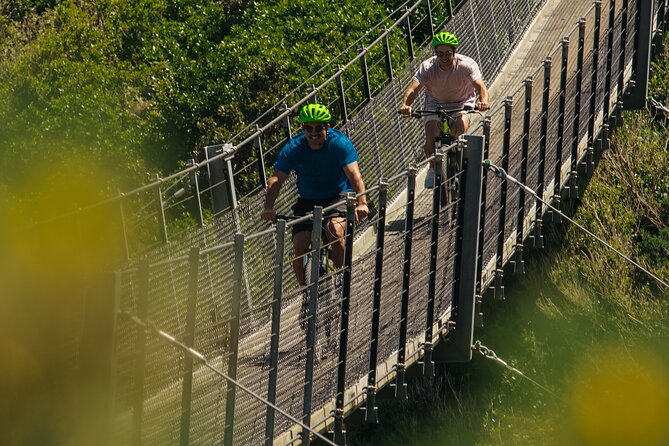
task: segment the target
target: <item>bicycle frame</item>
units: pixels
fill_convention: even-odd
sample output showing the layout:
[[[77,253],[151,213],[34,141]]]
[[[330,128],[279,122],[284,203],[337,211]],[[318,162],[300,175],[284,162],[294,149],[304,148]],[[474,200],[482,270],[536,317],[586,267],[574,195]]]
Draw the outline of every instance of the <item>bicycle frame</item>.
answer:
[[[443,164],[443,171],[445,180],[442,184],[445,192],[442,196],[441,206],[446,206],[450,203],[455,203],[460,193],[460,188],[458,174],[462,168],[462,162],[463,156],[461,145],[456,143],[457,139],[451,134],[451,128],[456,119],[455,113],[461,112],[472,113],[482,113],[477,110],[460,108],[462,109],[446,110],[438,106],[436,110],[416,110],[411,113],[412,117],[418,118],[430,115],[438,115],[440,123],[439,125],[440,133],[435,139],[435,149],[446,146],[445,157],[445,161]],[[451,217],[452,222],[457,221],[457,207],[454,206]]]

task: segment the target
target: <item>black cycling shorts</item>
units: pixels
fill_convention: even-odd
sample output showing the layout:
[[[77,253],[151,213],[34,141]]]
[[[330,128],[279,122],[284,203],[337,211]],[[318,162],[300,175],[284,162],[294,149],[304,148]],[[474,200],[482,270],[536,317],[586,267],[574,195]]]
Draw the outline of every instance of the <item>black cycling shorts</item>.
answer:
[[[339,201],[343,202],[335,208],[338,211],[345,213],[347,209],[345,200],[340,196],[330,198],[313,200],[301,197],[298,197],[297,201],[292,207],[293,215],[298,216],[302,216],[312,212],[315,206],[320,206],[324,208],[330,206]],[[293,236],[298,233],[307,231],[310,232],[313,226],[313,222],[309,220],[297,224],[292,227],[292,234]],[[324,219],[324,225],[327,219]]]

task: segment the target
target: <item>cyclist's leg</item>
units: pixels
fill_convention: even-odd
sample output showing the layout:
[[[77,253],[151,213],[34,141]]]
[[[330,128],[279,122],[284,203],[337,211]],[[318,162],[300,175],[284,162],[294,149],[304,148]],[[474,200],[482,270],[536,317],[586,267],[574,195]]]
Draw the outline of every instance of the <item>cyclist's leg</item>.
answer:
[[[424,150],[426,157],[430,157],[434,154],[435,150],[435,141],[440,135],[439,123],[438,119],[426,119],[424,124],[425,128],[425,141]],[[430,164],[433,165],[433,163]]]
[[[433,156],[435,149],[435,141],[440,135],[440,128],[441,124],[439,116],[435,114],[430,114],[423,116],[425,135],[424,153],[427,158]],[[425,110],[429,110],[436,111],[441,105],[430,96],[426,94],[424,106]],[[430,165],[431,167],[435,164],[431,161]]]
[[[292,238],[294,251],[294,258],[292,262],[292,266],[297,279],[298,284],[305,287],[307,278],[304,277],[304,255],[310,248],[310,231],[299,231],[301,232],[294,233]]]
[[[344,261],[345,239],[346,221],[345,217],[336,217],[329,218],[326,226],[328,242],[331,243],[332,253],[332,260],[336,268],[342,268]]]
[[[454,117],[454,121],[451,127],[451,133],[454,138],[457,138],[466,133],[470,125],[470,115],[465,112],[459,112],[457,116]]]
[[[299,286],[305,286],[306,282],[309,278],[304,277],[304,256],[310,248],[311,242],[311,231],[313,226],[311,221],[307,221],[296,224],[292,230],[292,237],[294,252],[294,258],[292,264]],[[314,205],[313,201],[304,199],[300,197],[292,208],[294,216],[303,216],[313,211]]]

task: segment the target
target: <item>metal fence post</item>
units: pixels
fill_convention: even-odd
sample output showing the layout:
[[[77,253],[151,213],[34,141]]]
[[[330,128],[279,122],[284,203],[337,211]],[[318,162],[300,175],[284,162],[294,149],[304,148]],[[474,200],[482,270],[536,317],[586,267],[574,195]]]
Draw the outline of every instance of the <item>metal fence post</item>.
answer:
[[[478,254],[481,191],[482,191],[483,150],[485,142],[483,136],[465,135],[467,149],[463,155],[463,167],[461,192],[462,210],[461,216],[462,220],[459,231],[461,239],[461,247],[459,275],[455,279],[459,283],[458,310],[455,328],[450,334],[448,342],[438,344],[434,351],[434,360],[438,362],[463,362],[471,360],[472,356],[471,346],[473,342],[476,299],[476,269]]]
[[[483,292],[482,279],[484,262],[483,254],[485,234],[485,224],[487,193],[487,170],[484,169],[482,181],[481,200],[481,211],[479,235],[477,274],[476,304],[475,315],[475,323],[477,327],[483,327],[483,314],[482,310]],[[491,117],[485,116],[483,120],[483,129],[484,143],[483,156],[485,160],[489,158],[490,137],[491,129]]]
[[[578,157],[578,149],[580,137],[580,125],[581,103],[582,86],[584,58],[585,26],[587,22],[582,18],[578,22],[579,30],[579,37],[576,74],[576,90],[574,100],[574,116],[572,145],[571,158],[571,168],[569,176],[569,183],[568,187],[570,199],[575,199],[579,197],[577,181],[578,177],[577,169]]]
[[[657,21],[658,27],[657,32],[654,38],[653,45],[653,55],[660,55],[664,53],[664,40],[665,36],[668,17],[667,0],[662,0],[659,4],[657,15]]]
[[[430,225],[430,249],[426,311],[425,339],[423,347],[424,352],[423,363],[423,375],[427,377],[434,377],[434,363],[432,359],[433,345],[434,303],[435,299],[438,249],[439,235],[441,198],[442,187],[433,187],[432,210]],[[434,184],[441,185],[443,180],[442,175],[442,169],[444,153],[440,147],[435,152],[434,170],[435,174]]]
[[[601,0],[595,0],[595,15],[593,40],[592,61],[591,83],[590,96],[590,102],[588,124],[588,140],[585,156],[584,164],[586,174],[592,174],[594,167],[594,154],[595,132],[595,125],[597,97],[599,54],[601,27],[601,8],[602,10]]]
[[[378,342],[381,306],[381,297],[383,270],[386,213],[387,203],[388,182],[382,178],[379,181],[378,209],[377,225],[374,285],[373,296],[371,330],[367,388],[366,389],[367,398],[365,412],[365,419],[367,423],[378,423],[378,410],[376,406],[376,371],[378,355]]]
[[[432,38],[434,35],[434,26],[432,16],[431,0],[425,0],[426,14],[426,18],[427,18],[430,35]]]
[[[322,223],[322,207],[316,205],[313,212],[313,224],[311,236],[311,277],[304,279],[309,281],[309,310],[307,322],[305,376],[305,381],[304,398],[302,420],[305,425],[311,426],[311,420],[314,366],[314,359],[316,334],[319,286],[319,271]],[[303,429],[301,433],[303,444],[307,446],[310,444],[310,436],[309,431]]]
[[[624,105],[625,109],[636,110],[644,109],[646,105],[646,101],[648,94],[648,89],[650,69],[651,49],[653,31],[652,28],[654,5],[654,1],[650,0],[638,1],[636,39],[636,45],[634,69],[634,82],[630,87],[627,94],[624,98]]]
[[[348,115],[346,102],[345,91],[343,84],[343,79],[342,79],[344,71],[340,65],[336,65],[337,76],[336,81],[337,85],[340,113],[342,121],[342,125],[348,122]]]
[[[622,10],[620,40],[620,52],[618,62],[619,66],[619,70],[617,82],[616,122],[618,126],[623,124],[622,112],[624,107],[625,85],[626,50],[627,40],[627,30],[628,14],[629,0],[622,0]]]
[[[188,299],[187,306],[186,327],[184,335],[184,344],[190,348],[194,348],[195,335],[196,313],[198,290],[200,251],[198,247],[194,247],[190,249],[189,258],[190,269],[188,280]],[[184,355],[183,366],[182,398],[181,407],[180,442],[181,446],[189,446],[191,414],[192,396],[193,368],[193,358],[189,355]]]
[[[282,122],[282,125],[284,128],[285,139],[290,139],[292,136],[292,132],[289,113],[286,113],[286,114]],[[289,108],[286,103],[283,103],[281,109],[282,113],[287,112]]]
[[[500,189],[500,206],[498,226],[496,264],[494,286],[494,299],[504,299],[503,273],[504,261],[505,228],[506,222],[507,194],[508,186],[506,182],[503,182]],[[501,161],[503,169],[508,172],[510,148],[510,141],[512,118],[513,98],[509,95],[504,101],[505,113],[502,160]]]
[[[407,393],[405,379],[406,344],[407,332],[410,288],[411,257],[414,217],[416,168],[412,166],[407,169],[407,198],[405,222],[404,254],[403,261],[403,275],[401,299],[401,307],[399,331],[399,340],[397,362],[396,368],[395,393],[396,398],[403,399],[407,399]]]
[[[556,209],[560,209],[562,180],[563,151],[565,135],[566,93],[567,83],[569,38],[563,38],[561,42],[562,46],[560,84],[560,90],[558,104],[558,117],[556,147],[556,159],[554,169],[554,187],[551,202]],[[551,221],[557,223],[561,222],[561,214],[550,210]]]
[[[127,231],[125,214],[124,205],[124,195],[118,190],[119,197],[120,197],[118,201],[119,205],[119,225],[121,229],[122,241],[122,251],[124,254],[124,260],[129,262],[130,258],[130,252],[128,240],[128,231]]]
[[[533,82],[532,77],[528,77],[525,81],[525,101],[523,125],[523,134],[521,152],[520,181],[523,185],[527,183],[527,166],[529,147],[531,116],[532,90]],[[518,206],[516,216],[516,242],[514,250],[514,258],[510,261],[513,265],[514,271],[519,273],[524,274],[524,262],[523,257],[524,243],[525,199],[525,190],[520,188],[518,196]]]
[[[313,93],[310,98],[310,103],[318,103],[318,96],[317,98],[318,89],[313,83],[310,87],[310,92]]]
[[[209,188],[211,192],[212,206],[215,216],[229,209],[233,209],[237,207],[237,202],[234,181],[234,174],[232,166],[232,161],[235,151],[235,147],[230,144],[222,145],[205,146],[205,156],[208,161],[216,157],[216,159],[207,163],[208,174],[209,178]]]
[[[549,56],[544,62],[544,76],[542,102],[541,129],[540,128],[539,153],[538,177],[537,194],[543,201],[545,186],[545,164],[549,113],[550,97],[550,85],[552,60]],[[529,237],[532,237],[534,248],[543,248],[543,237],[542,233],[543,217],[543,204],[541,200],[537,199],[535,203],[536,210],[534,222],[534,233]]]
[[[265,166],[263,150],[262,143],[262,131],[259,125],[255,123],[255,131],[257,135],[254,139],[253,143],[255,150],[256,154],[257,170],[259,178],[261,188],[266,188],[267,186]]]
[[[415,57],[414,52],[413,41],[409,8],[405,6],[403,10],[406,15],[405,21],[406,39],[408,55],[408,60],[413,61]]]
[[[197,212],[197,218],[199,226],[202,227],[204,226],[204,219],[202,210],[202,206],[200,192],[198,173],[199,165],[197,168],[189,172],[189,185],[196,202]],[[186,165],[190,168],[196,166],[195,159],[190,159]]]
[[[385,69],[388,81],[392,81],[394,77],[392,63],[389,41],[388,40],[388,32],[387,28],[382,26],[381,28],[382,38],[382,42],[384,53],[384,57]]]
[[[144,384],[146,368],[146,345],[147,335],[144,327],[136,326],[136,355],[133,374],[134,395],[133,402],[132,443],[133,446],[137,446],[141,445],[144,396]],[[137,308],[137,317],[145,322],[148,314],[149,288],[149,280],[150,268],[147,260],[140,262],[138,276],[139,286]]]
[[[604,95],[604,112],[602,128],[601,147],[604,150],[608,149],[609,145],[609,130],[611,119],[610,119],[612,79],[614,42],[615,26],[615,18],[616,0],[610,0],[609,15],[608,19],[609,23],[607,44],[606,71]]]
[[[355,226],[355,208],[357,200],[355,193],[348,193],[346,200],[347,210],[343,277],[342,290],[339,350],[337,376],[337,386],[335,402],[334,425],[334,442],[338,445],[346,445],[344,426],[343,426],[345,395],[348,336],[351,289],[352,261],[353,241]]]
[[[276,401],[276,390],[278,375],[278,365],[281,315],[281,305],[283,284],[286,220],[278,220],[276,226],[276,242],[274,266],[274,285],[272,305],[272,315],[270,341],[269,366],[268,391],[268,401],[274,405]],[[266,423],[265,446],[273,446],[275,412],[273,408],[268,404],[266,414]]]
[[[459,187],[457,199],[452,205],[454,212],[451,222],[455,221],[457,225],[455,231],[455,247],[453,255],[453,277],[451,294],[452,298],[451,307],[450,321],[456,321],[458,317],[460,292],[460,283],[458,279],[460,277],[462,265],[462,243],[463,221],[464,187]],[[458,164],[463,167],[463,154],[466,148],[466,141],[462,138],[457,139],[457,152],[460,156]],[[465,179],[465,172],[462,168],[458,173],[458,182],[463,183]]]
[[[371,91],[368,68],[366,54],[367,56],[367,50],[363,45],[359,49],[359,53],[361,53],[360,64],[362,79],[363,96],[364,96],[366,102],[371,101],[372,98]]]
[[[161,239],[166,244],[169,240],[167,228],[165,212],[165,208],[162,193],[162,179],[157,173],[155,176],[155,180],[161,182],[156,188],[158,205],[159,205],[158,211],[159,223],[161,227],[160,233]]]
[[[240,322],[241,312],[241,306],[244,260],[244,234],[236,233],[234,239],[235,252],[234,279],[230,326],[230,353],[228,359],[228,376],[233,380],[237,379]],[[224,442],[225,446],[233,446],[236,387],[229,381],[226,394],[226,416],[224,432]]]

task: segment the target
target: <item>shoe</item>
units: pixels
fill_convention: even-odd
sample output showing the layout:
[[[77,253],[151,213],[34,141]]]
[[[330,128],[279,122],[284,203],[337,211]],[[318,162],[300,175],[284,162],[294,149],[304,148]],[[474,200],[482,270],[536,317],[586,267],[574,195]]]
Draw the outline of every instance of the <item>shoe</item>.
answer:
[[[434,184],[435,176],[434,168],[429,168],[424,181],[424,186],[426,189],[430,189],[434,188]]]

